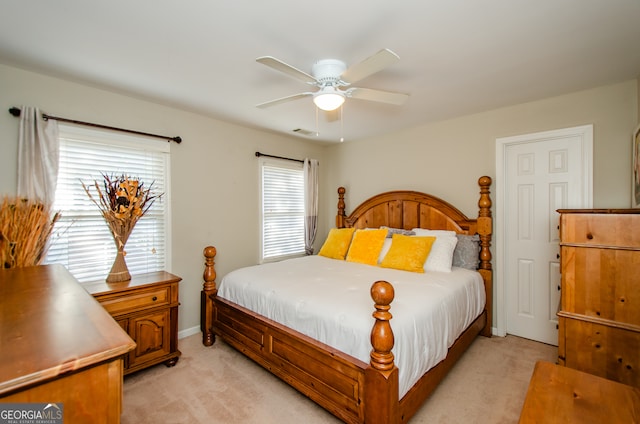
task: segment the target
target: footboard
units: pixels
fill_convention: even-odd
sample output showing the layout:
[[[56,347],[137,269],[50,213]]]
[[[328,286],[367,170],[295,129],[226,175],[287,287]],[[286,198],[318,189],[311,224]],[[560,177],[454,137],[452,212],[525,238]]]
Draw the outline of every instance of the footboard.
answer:
[[[283,380],[345,422],[355,423],[363,422],[363,402],[364,374],[367,364],[353,359],[332,348],[257,315],[239,306],[217,298],[214,320],[214,332],[226,342]]]
[[[393,361],[391,350],[394,344],[393,334],[389,321],[392,317],[389,311],[394,294],[391,284],[381,281],[374,283],[370,291],[376,308],[373,314],[375,321],[371,335],[372,348],[370,365],[231,302],[216,296],[215,273],[212,269],[205,269],[205,282],[202,294],[204,310],[202,314],[203,344],[211,345],[217,336],[289,384],[343,421],[349,423],[399,423],[398,370]],[[205,247],[206,268],[213,267],[215,248]]]

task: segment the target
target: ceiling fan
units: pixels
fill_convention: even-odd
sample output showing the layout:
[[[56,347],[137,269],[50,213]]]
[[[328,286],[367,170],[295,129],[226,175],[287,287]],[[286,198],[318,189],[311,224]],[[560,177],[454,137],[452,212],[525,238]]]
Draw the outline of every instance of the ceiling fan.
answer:
[[[352,84],[382,70],[398,61],[400,57],[388,49],[383,49],[363,61],[348,68],[344,62],[334,59],[325,59],[317,61],[312,68],[311,75],[271,56],[258,57],[256,61],[288,75],[319,89],[315,91],[304,92],[258,104],[257,108],[264,108],[310,96],[318,108],[327,111],[335,110],[343,104],[346,98],[352,98],[398,105],[402,105],[408,99],[408,94],[395,92],[391,92],[365,88],[351,87]]]

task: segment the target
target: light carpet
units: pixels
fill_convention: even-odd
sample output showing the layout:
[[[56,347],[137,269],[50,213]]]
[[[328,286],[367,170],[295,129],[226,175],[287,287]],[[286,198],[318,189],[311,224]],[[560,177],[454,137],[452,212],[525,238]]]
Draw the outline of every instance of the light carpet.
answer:
[[[340,423],[336,418],[220,340],[211,347],[201,345],[201,334],[178,340],[182,355],[176,366],[168,368],[161,364],[125,377],[122,424],[220,423],[291,424]],[[557,347],[512,336],[489,338],[479,336],[409,423],[517,423],[535,362],[539,360],[555,362],[557,358]]]

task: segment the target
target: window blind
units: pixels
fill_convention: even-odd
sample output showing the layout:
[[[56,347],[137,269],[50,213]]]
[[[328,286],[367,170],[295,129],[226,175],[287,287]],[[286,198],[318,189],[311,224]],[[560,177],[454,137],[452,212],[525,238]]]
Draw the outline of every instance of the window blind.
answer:
[[[285,257],[304,254],[305,249],[304,240],[304,179],[302,164],[270,159],[261,159],[262,188],[262,260],[270,260],[281,259]]]
[[[166,143],[160,143],[141,137],[60,125],[60,165],[54,209],[61,212],[61,217],[56,225],[45,263],[61,263],[81,282],[105,279],[113,264],[116,254],[115,242],[98,208],[89,198],[82,185],[89,187],[93,197],[98,199],[94,184],[96,180],[103,191],[103,175],[114,176],[124,175],[140,180],[156,194],[163,194],[137,223],[125,247],[125,260],[132,275],[167,269],[169,261],[169,203],[169,148]]]

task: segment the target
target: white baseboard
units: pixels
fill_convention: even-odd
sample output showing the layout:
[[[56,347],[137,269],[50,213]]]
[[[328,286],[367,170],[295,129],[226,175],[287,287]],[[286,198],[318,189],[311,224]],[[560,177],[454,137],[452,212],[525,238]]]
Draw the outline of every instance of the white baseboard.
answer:
[[[178,332],[178,339],[181,339],[195,334],[200,333],[200,328],[199,326],[195,326],[190,328],[182,330]]]

